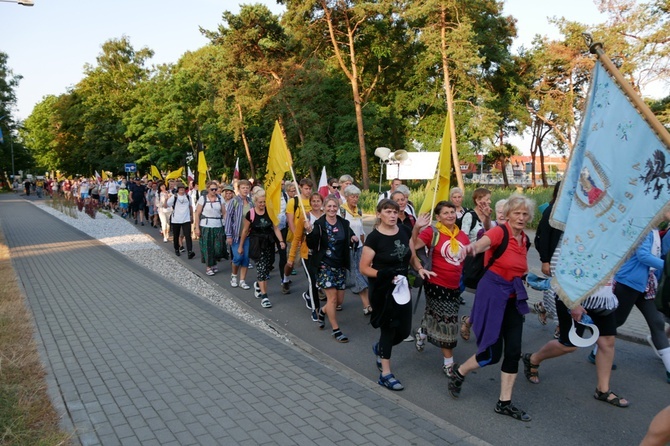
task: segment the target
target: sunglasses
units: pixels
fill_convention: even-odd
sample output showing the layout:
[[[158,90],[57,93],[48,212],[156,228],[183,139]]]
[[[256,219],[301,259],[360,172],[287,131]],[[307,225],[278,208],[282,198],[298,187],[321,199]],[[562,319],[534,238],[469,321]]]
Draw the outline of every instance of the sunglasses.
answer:
[[[214,192],[218,190],[218,188],[212,188],[209,190]]]
[[[332,187],[335,189],[340,189],[340,187],[338,184],[337,186],[333,185]]]

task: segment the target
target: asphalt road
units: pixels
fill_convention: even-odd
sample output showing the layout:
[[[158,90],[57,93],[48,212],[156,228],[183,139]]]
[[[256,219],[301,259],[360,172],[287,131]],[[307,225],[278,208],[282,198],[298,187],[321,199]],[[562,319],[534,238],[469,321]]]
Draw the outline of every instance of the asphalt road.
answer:
[[[582,349],[570,355],[547,361],[539,368],[541,384],[533,385],[525,379],[521,362],[513,400],[534,418],[531,422],[525,423],[498,415],[492,410],[498,397],[500,373],[499,365],[484,368],[467,377],[459,400],[452,399],[447,392],[447,380],[442,371],[442,358],[438,348],[429,344],[421,354],[416,351],[413,343],[405,342],[393,349],[392,370],[405,387],[403,392],[393,392],[392,398],[402,398],[494,445],[529,444],[554,445],[638,445],[655,413],[670,404],[670,388],[665,379],[662,364],[648,346],[618,339],[616,346],[617,370],[612,373],[612,390],[631,401],[631,406],[624,410],[593,399],[596,382],[595,367],[586,360],[588,349]],[[229,270],[225,266],[219,274],[210,278],[267,319],[270,324],[288,333],[307,350],[314,349],[376,383],[379,374],[371,348],[380,333],[371,327],[363,313],[359,297],[347,291],[343,311],[338,313],[339,326],[350,339],[348,344],[338,344],[330,334],[330,325],[323,331],[312,321],[300,295],[307,287],[302,269],[292,279],[291,295],[281,295],[276,269],[272,275],[269,296],[273,304],[272,309],[262,309],[252,290],[246,291],[229,286]],[[542,326],[532,312],[525,318],[523,352],[535,351],[552,338],[553,325]],[[477,349],[473,338],[466,342],[460,340],[454,354],[457,362],[467,359]],[[531,249],[529,260],[531,270],[540,270],[539,259],[535,250]],[[474,296],[466,291],[464,295],[467,304],[461,308],[461,314],[468,314]],[[413,329],[418,326],[424,306],[423,298],[414,317]],[[204,270],[197,258],[187,264],[200,270]],[[255,270],[250,270],[247,281],[250,285],[255,279]],[[147,227],[146,231],[158,238],[158,231]]]

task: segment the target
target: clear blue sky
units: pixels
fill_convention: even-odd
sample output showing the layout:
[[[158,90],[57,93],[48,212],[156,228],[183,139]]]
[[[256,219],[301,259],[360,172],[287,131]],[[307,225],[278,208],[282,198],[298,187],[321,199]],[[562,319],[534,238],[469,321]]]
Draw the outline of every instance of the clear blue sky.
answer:
[[[156,53],[151,62],[156,64],[176,62],[185,51],[198,49],[208,42],[199,32],[199,26],[214,30],[221,21],[222,11],[227,10],[238,12],[239,2],[234,0],[35,0],[35,7],[25,7],[9,3],[0,3],[0,50],[9,55],[9,67],[23,78],[17,91],[18,103],[17,118],[24,119],[29,116],[35,104],[48,94],[60,95],[83,78],[83,68],[86,63],[95,65],[101,46],[106,40],[127,35],[135,48],[149,47]],[[526,0],[506,0],[504,13],[517,18],[519,37],[514,48],[523,43],[529,45],[535,33],[556,37],[556,30],[548,24],[547,17],[560,16],[590,24],[602,21],[594,4],[589,0],[563,0],[559,2],[541,2]],[[273,0],[247,1],[246,3],[265,3],[275,13],[281,13],[283,8]]]

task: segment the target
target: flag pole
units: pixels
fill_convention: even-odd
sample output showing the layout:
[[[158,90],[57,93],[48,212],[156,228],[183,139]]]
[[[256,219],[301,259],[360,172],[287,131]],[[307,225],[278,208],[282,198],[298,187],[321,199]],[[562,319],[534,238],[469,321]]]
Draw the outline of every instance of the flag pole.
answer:
[[[663,143],[670,149],[670,134],[637,93],[623,76],[618,69],[604,51],[603,46],[601,42],[593,42],[592,37],[589,33],[583,33],[582,35],[591,53],[596,55],[604,67],[615,79],[618,86],[624,93]]]
[[[299,197],[298,202],[302,212],[302,215],[306,216],[305,208],[301,198],[300,197],[301,193],[298,181],[297,181],[295,173],[293,167],[293,161],[292,156],[290,151],[287,146],[287,151],[290,162],[290,170],[293,182],[296,186],[297,191]],[[285,142],[287,139],[285,130],[282,124],[281,119],[278,119],[279,127],[282,133]]]

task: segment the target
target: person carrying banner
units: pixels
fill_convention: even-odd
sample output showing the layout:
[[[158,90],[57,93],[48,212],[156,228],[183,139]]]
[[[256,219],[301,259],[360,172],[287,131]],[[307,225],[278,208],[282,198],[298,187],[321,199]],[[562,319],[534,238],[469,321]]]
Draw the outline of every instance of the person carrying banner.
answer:
[[[306,219],[299,219],[296,228],[296,232],[294,238],[294,243],[300,243],[300,255],[302,263],[308,282],[308,287],[307,291],[302,293],[303,299],[307,308],[311,310],[311,315],[312,321],[319,323],[320,328],[325,327],[325,320],[320,320],[318,316],[320,311],[320,302],[316,279],[317,266],[315,259],[314,251],[308,248],[307,244],[304,239],[305,235],[305,222],[307,222],[313,227],[315,222],[324,214],[323,207],[323,197],[317,192],[313,192],[310,198],[310,203],[311,209],[307,214]],[[293,261],[287,263],[288,267],[293,268]]]
[[[471,314],[472,324],[477,340],[477,353],[462,364],[455,363],[448,371],[449,380],[448,389],[451,396],[456,399],[460,396],[462,385],[466,376],[476,369],[497,363],[502,359],[501,376],[501,387],[498,401],[494,409],[496,413],[509,416],[517,420],[529,421],[533,418],[512,403],[512,391],[518,373],[524,318],[529,311],[527,301],[528,297],[522,279],[528,270],[527,257],[528,238],[524,231],[528,222],[532,221],[535,204],[532,200],[520,195],[512,195],[505,206],[506,224],[490,230],[476,242],[465,247],[466,253],[473,256],[480,252],[485,252],[485,263],[488,264],[496,249],[507,242],[507,248],[493,263],[484,274],[478,285]]]
[[[286,207],[286,219],[289,229],[292,234],[296,234],[296,227],[300,220],[305,218],[304,213],[311,211],[310,199],[314,185],[311,179],[305,178],[299,182],[300,196],[290,199]],[[282,294],[290,294],[290,282],[287,277],[293,273],[293,267],[288,268],[288,263],[284,270],[284,280],[282,283]],[[300,241],[293,239],[289,253],[287,257],[287,261],[293,265],[300,245]],[[298,202],[299,199],[303,206]]]
[[[610,380],[615,350],[616,322],[615,310],[618,304],[617,298],[612,291],[612,285],[611,280],[580,304],[569,309],[553,290],[546,290],[552,295],[554,300],[552,304],[555,308],[559,323],[557,329],[558,337],[548,342],[536,352],[522,354],[522,360],[524,367],[524,375],[529,382],[536,384],[540,382],[538,368],[543,361],[573,352],[578,348],[570,340],[569,334],[574,322],[580,323],[584,315],[588,315],[600,333],[597,340],[598,354],[592,361],[596,364],[597,386],[594,394],[595,398],[618,407],[627,407],[630,403],[610,390]],[[553,276],[557,259],[560,255],[560,236],[553,247],[546,247],[542,241],[538,247],[544,251],[548,249],[552,250],[548,272],[543,263],[543,273],[549,276]],[[551,213],[551,205],[545,210],[545,214]]]
[[[664,260],[660,258],[661,250],[661,240],[658,229],[653,229],[646,237],[629,260],[621,267],[614,277],[615,284],[614,293],[619,301],[619,305],[614,313],[616,317],[616,326],[619,327],[625,323],[633,307],[637,307],[645,318],[651,334],[651,343],[657,354],[662,360],[666,370],[666,381],[670,384],[670,344],[665,332],[665,322],[662,315],[656,308],[654,301],[657,283],[656,271],[662,271],[664,266]],[[596,355],[596,361],[601,352],[599,347],[591,353]]]
[[[430,225],[430,214],[421,214],[411,234],[418,257],[423,260],[423,266],[429,276],[424,283],[426,302],[425,312],[416,335],[416,349],[420,352],[424,350],[426,340],[441,349],[443,356],[442,370],[448,377],[448,369],[453,366],[453,349],[457,346],[458,328],[458,315],[460,304],[460,282],[465,254],[463,247],[469,244],[469,239],[456,225],[456,205],[447,201],[439,201],[436,206],[434,212],[438,222],[434,227]],[[426,248],[430,257],[425,256]]]

